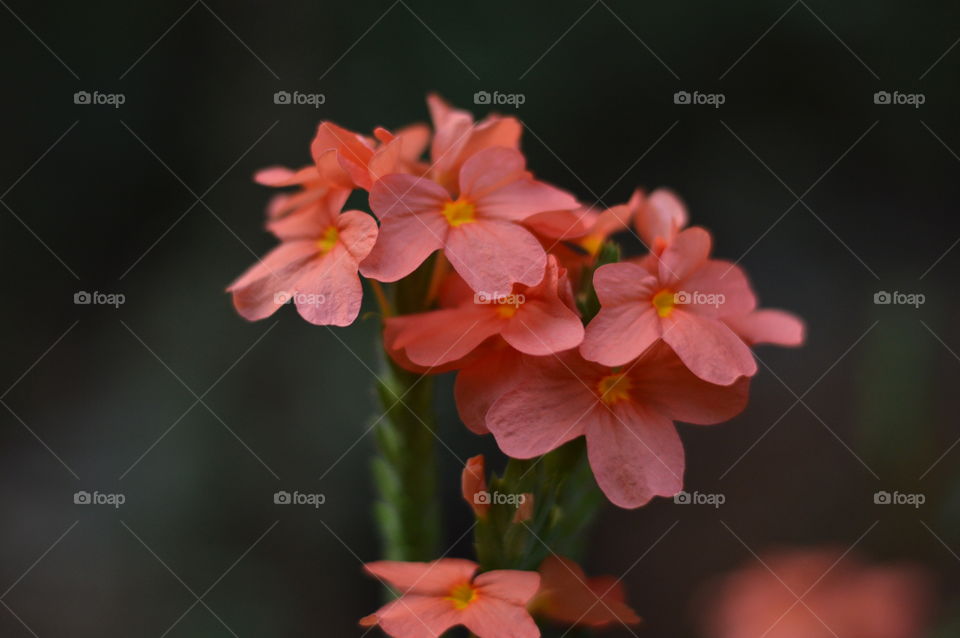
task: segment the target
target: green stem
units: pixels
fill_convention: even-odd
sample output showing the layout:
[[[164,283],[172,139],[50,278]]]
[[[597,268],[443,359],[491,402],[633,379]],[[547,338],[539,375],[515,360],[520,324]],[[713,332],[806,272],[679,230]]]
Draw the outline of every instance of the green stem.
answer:
[[[375,510],[385,559],[401,561],[428,561],[437,558],[441,536],[436,451],[435,420],[433,406],[433,377],[405,371],[384,355],[377,392],[383,414],[375,429],[379,455],[373,460],[373,473],[379,497]],[[428,296],[435,260],[430,259],[415,272],[394,286],[392,307],[399,315],[427,311]],[[381,297],[381,305],[392,306]]]
[[[410,561],[427,561],[436,558],[439,549],[440,521],[437,488],[438,481],[435,454],[434,422],[432,406],[433,378],[420,376],[401,369],[389,362],[378,386],[378,393],[385,415],[375,428],[380,456],[374,460],[374,474],[380,498],[375,511],[381,534],[384,557],[389,560]]]

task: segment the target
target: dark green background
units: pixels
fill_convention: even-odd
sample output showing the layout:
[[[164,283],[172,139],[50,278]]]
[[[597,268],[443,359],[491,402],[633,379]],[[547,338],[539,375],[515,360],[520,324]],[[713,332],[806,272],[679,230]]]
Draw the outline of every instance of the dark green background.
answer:
[[[957,596],[960,543],[960,446],[918,479],[957,439],[958,330],[956,284],[960,248],[923,275],[960,237],[958,92],[960,9],[955,3],[869,2],[426,2],[33,2],[5,0],[0,10],[3,73],[0,234],[3,294],[0,408],[0,591],[0,635],[14,636],[160,636],[210,586],[204,601],[238,636],[359,636],[355,621],[380,603],[378,588],[359,569],[379,554],[370,514],[372,437],[357,440],[378,412],[370,389],[377,363],[374,319],[334,332],[302,322],[289,307],[257,325],[236,316],[223,287],[275,243],[261,228],[268,192],[249,178],[259,166],[305,163],[314,127],[321,118],[361,131],[425,120],[428,90],[483,115],[472,99],[477,90],[523,93],[524,148],[534,171],[590,202],[620,203],[638,186],[672,186],[687,199],[694,222],[714,231],[717,256],[743,260],[765,305],[790,309],[808,319],[809,343],[800,351],[764,349],[749,409],[717,428],[681,427],[688,458],[687,489],[726,494],[722,509],[681,507],[662,500],[635,512],[606,509],[588,543],[587,572],[622,574],[672,525],[677,525],[625,575],[630,602],[648,621],[639,636],[696,636],[695,592],[709,576],[746,561],[754,551],[781,543],[851,545],[876,522],[857,547],[871,558],[923,560],[936,573],[944,601]],[[447,378],[439,384],[446,542],[454,543],[470,525],[469,511],[457,498],[460,459],[485,450],[495,468],[500,462],[490,441],[472,436],[457,422]],[[229,631],[198,603],[167,636],[228,636]],[[320,510],[274,506],[276,489],[326,493]],[[128,502],[119,510],[72,504],[75,490],[125,493]],[[921,510],[873,505],[875,490],[925,493]],[[119,309],[72,304],[77,290],[124,293],[128,302]],[[877,290],[922,292],[928,301],[920,308],[873,305]],[[676,90],[724,93],[721,109],[673,104]],[[277,90],[324,93],[322,108],[274,105]],[[922,108],[874,105],[877,90],[925,94]],[[125,94],[122,108],[73,104],[77,90]],[[120,477],[197,399],[203,398],[121,481]],[[461,540],[452,554],[470,556],[469,541]],[[722,479],[718,478],[759,439],[754,448]]]

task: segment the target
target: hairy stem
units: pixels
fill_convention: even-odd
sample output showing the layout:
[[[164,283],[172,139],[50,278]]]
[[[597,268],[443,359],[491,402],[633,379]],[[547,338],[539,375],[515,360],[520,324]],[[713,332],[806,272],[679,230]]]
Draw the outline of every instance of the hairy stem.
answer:
[[[433,383],[431,378],[417,375],[398,368],[390,362],[378,385],[378,393],[385,415],[375,428],[380,456],[374,460],[373,470],[380,498],[375,510],[386,560],[423,561],[436,559],[439,543],[440,517],[438,503],[433,411],[432,407]]]
[[[436,424],[433,406],[433,378],[403,370],[384,355],[377,392],[384,416],[378,421],[375,430],[379,455],[373,460],[373,473],[379,497],[375,512],[385,558],[389,560],[412,561],[427,561],[437,558],[440,538],[440,519],[437,470],[434,429]],[[415,272],[394,286],[392,305],[384,299],[380,302],[400,314],[418,313],[428,309],[426,301],[434,266],[431,258]]]

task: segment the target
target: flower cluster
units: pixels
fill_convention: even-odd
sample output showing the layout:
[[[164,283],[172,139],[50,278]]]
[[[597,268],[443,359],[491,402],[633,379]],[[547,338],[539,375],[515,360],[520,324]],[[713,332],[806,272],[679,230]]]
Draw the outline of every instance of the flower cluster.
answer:
[[[533,177],[519,148],[522,126],[516,118],[491,115],[479,121],[432,95],[427,100],[434,127],[416,125],[393,132],[379,127],[368,137],[323,121],[311,145],[312,164],[300,169],[270,168],[256,174],[258,183],[287,189],[269,203],[267,227],[282,242],[229,287],[237,311],[249,320],[263,319],[292,299],[302,317],[313,324],[347,326],[359,316],[365,278],[381,308],[384,348],[397,366],[420,375],[456,371],[455,398],[461,421],[476,434],[492,434],[501,450],[512,459],[534,459],[583,436],[592,476],[609,501],[625,509],[642,506],[656,496],[672,496],[683,488],[684,450],[673,422],[711,425],[731,418],[745,407],[750,379],[758,371],[750,347],[763,342],[793,347],[803,342],[803,323],[785,312],[758,309],[755,294],[739,265],[712,257],[712,236],[703,228],[690,226],[685,204],[670,190],[635,191],[627,203],[603,209],[583,205],[570,193]],[[427,635],[406,612],[422,610],[431,632],[462,623],[480,637],[499,635],[500,622],[510,624],[512,635],[534,637],[536,629],[522,611],[537,591],[537,580],[504,569],[474,576],[477,565],[463,561],[424,564],[372,563],[367,571],[408,592],[367,620],[395,636]],[[405,309],[381,285],[416,277],[428,283],[413,310]],[[612,236],[631,232],[646,248],[645,255],[621,259]],[[365,190],[371,213],[342,209],[353,192]],[[534,516],[532,498],[524,516]],[[571,612],[575,604],[554,604]]]

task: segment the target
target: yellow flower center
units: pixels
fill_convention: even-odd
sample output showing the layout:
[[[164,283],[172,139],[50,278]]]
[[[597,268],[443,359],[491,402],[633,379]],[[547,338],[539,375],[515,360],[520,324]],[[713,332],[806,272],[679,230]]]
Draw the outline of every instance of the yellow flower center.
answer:
[[[316,245],[321,254],[325,255],[331,251],[339,240],[339,232],[337,228],[332,226],[325,231],[321,237],[316,240]]]
[[[497,313],[499,317],[507,319],[513,317],[516,313],[518,309],[518,306],[509,304],[498,304],[497,309]]]
[[[477,597],[477,592],[471,583],[463,583],[453,587],[447,599],[451,601],[455,609],[462,610],[469,606]]]
[[[670,315],[674,307],[675,301],[675,297],[674,292],[668,289],[664,289],[657,293],[652,300],[652,305],[656,308],[657,312],[660,317],[666,317]]]
[[[477,221],[475,216],[476,210],[474,204],[465,199],[459,199],[452,201],[446,203],[442,211],[443,215],[451,226],[456,227],[467,223],[471,223]]]
[[[604,242],[604,238],[600,235],[588,235],[580,240],[580,246],[592,256],[596,256],[598,253]]]
[[[597,383],[597,390],[600,397],[603,402],[608,405],[612,405],[619,402],[629,400],[632,384],[629,377],[624,373],[614,373],[604,377]]]

